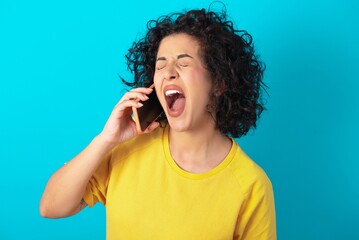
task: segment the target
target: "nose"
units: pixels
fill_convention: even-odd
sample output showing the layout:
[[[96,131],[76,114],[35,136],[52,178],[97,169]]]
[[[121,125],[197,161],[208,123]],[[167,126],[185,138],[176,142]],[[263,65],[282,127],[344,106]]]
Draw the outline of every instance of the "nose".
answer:
[[[172,64],[168,66],[167,66],[166,70],[164,74],[164,80],[165,80],[169,81],[174,80],[178,78],[178,73],[174,66]]]

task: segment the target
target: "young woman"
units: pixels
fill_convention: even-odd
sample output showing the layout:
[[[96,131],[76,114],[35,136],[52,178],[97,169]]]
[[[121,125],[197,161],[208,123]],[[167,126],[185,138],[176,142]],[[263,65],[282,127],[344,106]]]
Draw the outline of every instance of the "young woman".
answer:
[[[263,109],[260,96],[262,86],[263,66],[255,55],[250,35],[244,31],[236,31],[225,15],[201,9],[169,15],[149,22],[147,35],[133,45],[126,57],[130,68],[135,74],[134,82],[124,82],[134,88],[125,94],[115,107],[102,132],[76,157],[60,169],[50,178],[41,200],[40,212],[42,216],[54,218],[70,216],[78,212],[87,205],[91,207],[97,202],[101,202],[106,206],[107,222],[107,239],[276,239],[275,214],[272,186],[264,171],[249,158],[232,138],[245,135],[255,124]],[[138,134],[131,109],[143,107],[139,100],[145,101],[154,90],[165,112],[158,121],[151,124],[143,134]],[[154,83],[155,90],[148,87]]]

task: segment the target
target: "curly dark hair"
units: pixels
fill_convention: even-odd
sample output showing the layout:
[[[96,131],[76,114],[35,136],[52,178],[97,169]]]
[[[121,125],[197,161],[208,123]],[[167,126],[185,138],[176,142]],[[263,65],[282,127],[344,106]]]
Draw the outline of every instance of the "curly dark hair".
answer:
[[[251,35],[244,30],[236,30],[233,26],[233,22],[227,20],[225,11],[218,13],[203,9],[199,10],[192,10],[181,13],[175,13],[161,17],[156,20],[150,20],[147,24],[148,31],[145,37],[134,43],[126,56],[128,68],[134,75],[134,81],[121,80],[127,85],[133,87],[138,87],[149,86],[153,83],[153,79],[157,52],[162,39],[167,36],[178,33],[185,33],[195,38],[200,43],[203,63],[209,72],[212,80],[212,90],[210,94],[210,101],[208,108],[216,122],[216,126],[223,134],[235,137],[240,137],[247,134],[251,127],[256,128],[256,122],[264,109],[261,92],[266,86],[262,81],[265,66],[255,54]]]

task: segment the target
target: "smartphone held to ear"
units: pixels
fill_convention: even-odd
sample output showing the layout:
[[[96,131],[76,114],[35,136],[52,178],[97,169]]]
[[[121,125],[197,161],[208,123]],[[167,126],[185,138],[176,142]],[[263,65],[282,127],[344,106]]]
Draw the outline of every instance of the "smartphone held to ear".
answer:
[[[150,124],[156,120],[163,112],[163,109],[157,97],[156,92],[154,89],[149,95],[148,94],[149,99],[145,101],[140,101],[143,105],[142,107],[138,108],[133,107],[134,120],[135,120],[137,131],[140,134],[144,132]],[[154,88],[154,84],[150,86],[150,88]]]

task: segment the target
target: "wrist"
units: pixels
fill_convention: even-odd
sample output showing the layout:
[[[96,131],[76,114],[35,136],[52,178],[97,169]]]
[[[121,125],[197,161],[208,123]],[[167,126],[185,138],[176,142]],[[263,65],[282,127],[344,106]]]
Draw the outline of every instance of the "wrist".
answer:
[[[100,147],[103,148],[108,151],[112,149],[114,146],[115,148],[116,143],[108,138],[104,136],[101,134],[100,134],[96,136],[93,140],[94,143]]]

